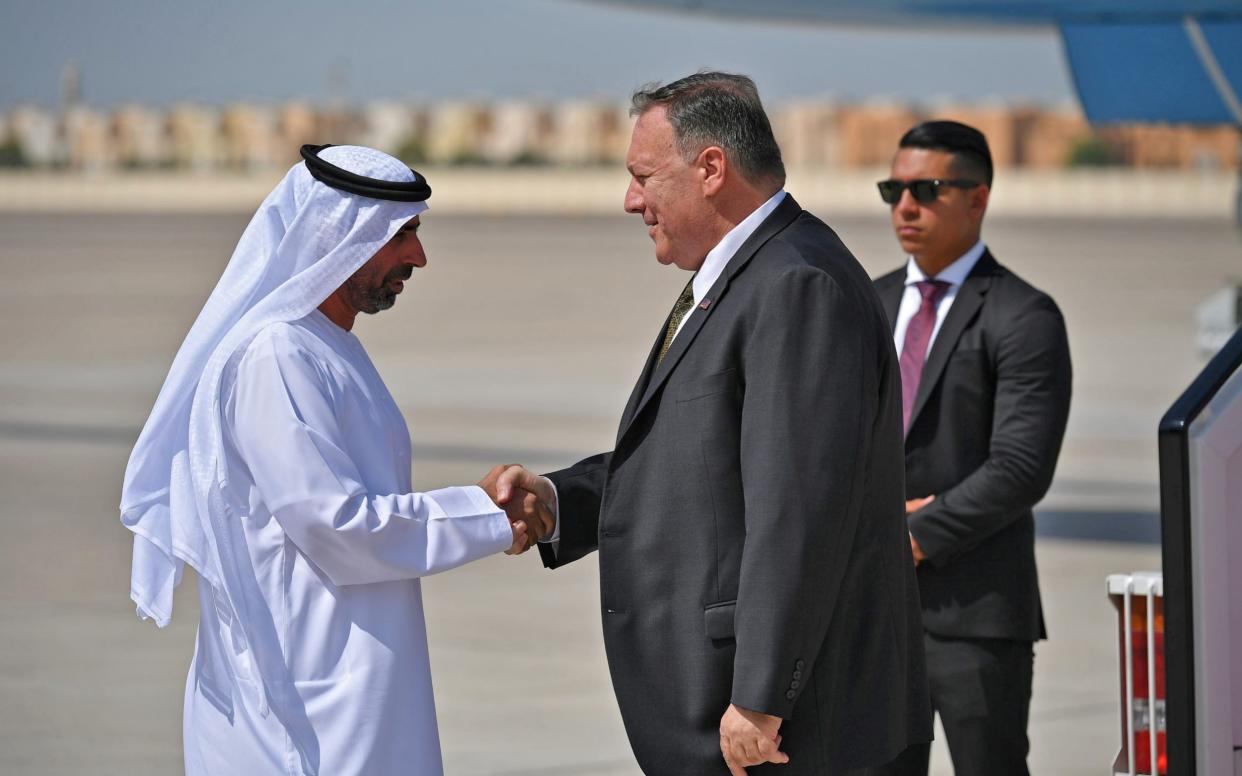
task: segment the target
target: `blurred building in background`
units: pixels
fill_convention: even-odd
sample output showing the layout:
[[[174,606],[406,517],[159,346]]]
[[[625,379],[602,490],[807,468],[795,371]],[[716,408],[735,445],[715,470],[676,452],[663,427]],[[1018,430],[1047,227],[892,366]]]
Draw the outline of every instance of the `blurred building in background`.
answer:
[[[123,168],[138,169],[166,166],[171,163],[171,148],[169,134],[166,130],[166,118],[158,112],[143,105],[127,105],[117,110],[112,116],[110,141],[113,145],[116,162]]]
[[[475,148],[458,151],[463,158],[476,158],[487,163],[504,165],[521,164],[541,164],[549,161],[555,142],[552,123],[552,115],[547,105],[511,100],[483,109],[483,118],[477,120],[474,128],[479,132],[474,136]]]
[[[214,110],[188,103],[175,106],[167,113],[167,131],[170,143],[170,166],[195,170],[205,170],[215,168],[223,162],[222,147],[224,143],[219,116]]]
[[[548,159],[558,164],[578,166],[615,163],[624,158],[632,125],[627,106],[584,101],[572,101],[559,104],[553,109],[554,123],[553,141]]]
[[[253,171],[287,167],[296,161],[303,142],[357,143],[384,149],[412,164],[510,166],[547,165],[572,166],[615,165],[623,159],[633,121],[623,104],[598,101],[463,101],[423,104],[387,100],[351,108],[339,100],[326,107],[297,101],[275,106],[238,103],[217,107],[186,103],[164,108],[130,104],[103,111],[80,103],[75,77],[67,77],[64,100],[55,110],[26,104],[0,110],[0,166],[62,169],[72,171],[163,169]],[[916,122],[931,118],[953,118],[976,126],[988,136],[998,168],[1050,169],[1111,166],[1150,169],[1224,171],[1239,169],[1239,134],[1236,128],[1129,125],[1092,129],[1076,107],[1041,107],[993,103],[909,105],[882,99],[855,104],[805,99],[772,106],[771,117],[788,166],[798,169],[852,169],[886,167],[901,134]]]
[[[223,152],[223,164],[228,168],[242,170],[264,169],[273,166],[279,149],[276,112],[268,108],[243,104],[235,104],[225,108],[220,116],[219,135]]]

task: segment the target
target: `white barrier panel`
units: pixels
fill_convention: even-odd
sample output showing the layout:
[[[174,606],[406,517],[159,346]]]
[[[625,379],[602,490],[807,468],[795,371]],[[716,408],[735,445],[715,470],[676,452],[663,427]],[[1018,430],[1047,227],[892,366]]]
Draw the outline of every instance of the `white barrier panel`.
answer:
[[[1167,747],[1169,776],[1242,776],[1242,367],[1242,333],[1239,329],[1168,412],[1160,424],[1160,449],[1163,579],[1168,723]]]
[[[1242,746],[1242,371],[1235,372],[1189,427],[1189,468],[1191,488],[1192,565],[1195,658],[1196,714],[1199,730],[1196,742],[1196,757],[1202,774],[1234,773],[1234,751]]]

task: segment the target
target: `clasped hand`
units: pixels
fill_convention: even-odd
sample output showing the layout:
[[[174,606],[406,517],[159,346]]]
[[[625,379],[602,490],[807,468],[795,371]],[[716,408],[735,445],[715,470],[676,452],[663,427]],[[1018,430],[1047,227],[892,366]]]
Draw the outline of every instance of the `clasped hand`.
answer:
[[[495,466],[478,484],[496,504],[504,510],[510,522],[514,541],[505,554],[521,554],[530,548],[535,542],[549,537],[554,532],[556,521],[554,510],[555,493],[549,481],[534,474],[517,464]]]
[[[779,749],[781,741],[779,730],[783,719],[730,704],[720,722],[720,750],[732,776],[746,776],[746,767],[767,763],[786,764],[790,757]]]

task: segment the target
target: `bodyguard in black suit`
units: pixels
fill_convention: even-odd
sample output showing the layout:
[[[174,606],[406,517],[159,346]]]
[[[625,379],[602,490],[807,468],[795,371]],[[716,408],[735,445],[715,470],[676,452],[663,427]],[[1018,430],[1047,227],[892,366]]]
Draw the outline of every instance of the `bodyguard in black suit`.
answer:
[[[501,475],[499,492],[518,485],[559,506],[559,543],[540,546],[545,564],[554,569],[598,550],[604,639],[617,700],[638,764],[652,776],[719,776],[770,773],[791,776],[834,776],[888,761],[911,744],[930,740],[931,728],[916,587],[903,510],[900,379],[888,324],[869,279],[833,231],[783,192],[784,169],[754,85],[745,77],[706,72],[634,96],[637,121],[626,163],[632,176],[625,209],[644,218],[661,262],[697,273],[661,328],[620,422],[615,449],[541,479],[516,466]]]
[[[900,354],[903,388],[907,512],[911,544],[918,568],[932,704],[941,718],[957,776],[1026,774],[1027,724],[1033,665],[1032,642],[1046,638],[1034,557],[1033,507],[1049,489],[1067,420],[1071,389],[1071,367],[1064,322],[1055,302],[998,263],[979,238],[992,178],[991,156],[982,133],[959,123],[937,121],[917,125],[902,138],[889,180],[880,183],[881,196],[892,207],[892,223],[903,250],[911,257],[906,266],[875,281]],[[881,773],[927,774],[928,746],[914,747]]]

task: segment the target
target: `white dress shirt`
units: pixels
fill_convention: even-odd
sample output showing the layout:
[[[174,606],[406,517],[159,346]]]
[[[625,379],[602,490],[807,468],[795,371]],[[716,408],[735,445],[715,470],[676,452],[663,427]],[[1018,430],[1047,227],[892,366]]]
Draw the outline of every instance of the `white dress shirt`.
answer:
[[[678,335],[693,313],[741,246],[771,214],[785,198],[786,193],[782,188],[757,209],[731,229],[707,255],[693,279],[693,294],[694,304],[690,314],[684,315],[677,329]]]
[[[927,277],[912,256],[908,258],[904,292],[899,306],[894,329],[894,340],[897,352],[901,354],[908,325],[921,307],[922,297],[916,285],[919,282],[931,279],[943,281],[951,284],[938,304],[935,323],[924,358],[929,355],[936,337],[954,301],[959,289],[985,251],[985,244],[981,239],[969,250],[933,278]]]
[[[692,282],[693,298],[694,305],[689,313],[683,317],[674,336],[674,340],[743,243],[755,232],[760,224],[770,216],[786,197],[786,192],[782,188],[733,228],[709,251]],[[552,507],[556,517],[556,523],[552,535],[541,542],[552,544],[554,552],[559,548],[559,506],[554,503]],[[552,488],[555,494],[554,484]]]

